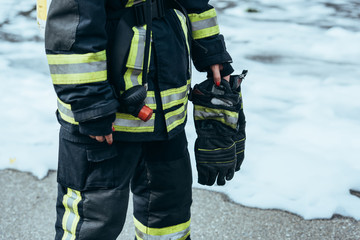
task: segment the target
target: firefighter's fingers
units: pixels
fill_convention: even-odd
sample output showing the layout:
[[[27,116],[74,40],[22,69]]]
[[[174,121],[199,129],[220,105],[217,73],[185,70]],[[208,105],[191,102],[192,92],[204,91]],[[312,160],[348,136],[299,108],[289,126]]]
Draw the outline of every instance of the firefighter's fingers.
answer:
[[[113,135],[111,134],[107,135],[106,134],[105,138],[108,144],[111,145],[113,142]]]
[[[99,142],[104,142],[105,140],[106,139],[102,136],[95,136],[95,139]]]
[[[92,135],[89,135],[90,138],[95,139],[96,137]]]
[[[220,66],[219,64],[214,64],[216,65],[213,65],[210,67],[212,71],[213,75],[214,83],[218,86],[219,86],[221,81]]]
[[[228,75],[222,78],[224,79],[229,82],[230,82],[230,75]]]

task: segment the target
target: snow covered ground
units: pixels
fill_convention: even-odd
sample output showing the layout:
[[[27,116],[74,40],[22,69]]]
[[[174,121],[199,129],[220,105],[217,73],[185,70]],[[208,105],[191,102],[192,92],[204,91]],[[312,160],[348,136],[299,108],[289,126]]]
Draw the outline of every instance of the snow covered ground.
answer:
[[[239,74],[243,68],[250,71],[243,85],[244,104],[247,120],[246,158],[240,172],[236,173],[235,178],[223,187],[202,187],[195,182],[194,186],[226,193],[235,202],[254,207],[283,209],[300,215],[307,219],[318,218],[329,218],[334,214],[339,214],[360,220],[360,199],[350,194],[349,189],[360,191],[360,158],[358,153],[360,144],[360,83],[358,79],[360,75],[360,4],[353,0],[312,0],[291,0],[212,1],[217,8],[222,32],[226,37],[228,49],[234,60],[234,66]],[[0,11],[0,77],[1,83],[0,96],[0,169],[11,168],[31,172],[39,178],[44,177],[49,169],[56,169],[58,124],[55,119],[56,99],[49,76],[42,43],[39,38],[32,1],[2,0]],[[196,136],[193,125],[190,104],[187,131],[190,144],[189,148],[193,158],[193,146]],[[194,71],[193,84],[202,81],[205,76]],[[194,183],[197,178],[194,164]]]

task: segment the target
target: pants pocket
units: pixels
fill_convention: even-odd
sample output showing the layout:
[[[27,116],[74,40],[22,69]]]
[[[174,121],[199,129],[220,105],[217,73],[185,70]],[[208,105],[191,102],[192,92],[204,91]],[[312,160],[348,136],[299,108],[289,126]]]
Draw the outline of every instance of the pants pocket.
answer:
[[[59,146],[58,173],[58,182],[62,185],[80,191],[91,189],[111,188],[114,187],[114,164],[116,160],[117,152],[115,146],[110,146],[105,143],[85,143],[73,142],[60,137]]]

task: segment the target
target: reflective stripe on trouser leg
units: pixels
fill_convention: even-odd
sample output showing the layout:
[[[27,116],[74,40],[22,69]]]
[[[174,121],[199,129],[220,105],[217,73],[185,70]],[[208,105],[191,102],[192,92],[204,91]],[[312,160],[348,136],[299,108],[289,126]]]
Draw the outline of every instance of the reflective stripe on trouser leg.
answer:
[[[58,213],[56,225],[56,239],[67,240],[73,240],[78,239],[78,224],[80,219],[79,208],[79,204],[82,199],[81,193],[79,191],[73,190],[70,188],[65,188],[61,189],[59,188],[57,208],[57,213]]]
[[[134,218],[136,239],[146,240],[163,240],[167,239],[178,240],[183,240],[188,238],[190,234],[190,208],[192,200],[191,191],[192,177],[189,154],[188,155],[186,137],[184,131],[171,140],[165,141],[149,142],[143,144],[143,158],[141,163],[137,168],[132,181],[132,189],[134,200]]]
[[[56,229],[56,240],[95,240],[99,239],[114,240],[117,238],[121,231],[125,222],[128,203],[129,189],[121,189],[117,188],[111,189],[107,189],[89,190],[81,192],[63,187],[59,184],[58,192]]]

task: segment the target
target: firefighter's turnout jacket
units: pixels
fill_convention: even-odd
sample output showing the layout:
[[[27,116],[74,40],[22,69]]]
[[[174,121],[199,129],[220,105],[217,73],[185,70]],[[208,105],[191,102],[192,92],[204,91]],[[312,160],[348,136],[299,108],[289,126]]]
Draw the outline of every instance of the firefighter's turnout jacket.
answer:
[[[58,105],[57,116],[62,127],[73,134],[77,134],[82,122],[101,118],[116,113],[114,138],[118,140],[135,141],[148,141],[169,139],[183,130],[186,120],[188,96],[191,77],[191,57],[196,68],[200,71],[208,71],[210,65],[220,63],[227,64],[232,60],[226,50],[222,35],[219,34],[219,28],[215,9],[208,4],[208,0],[180,0],[176,1],[183,7],[166,8],[164,17],[153,19],[152,24],[150,63],[148,67],[148,89],[145,104],[155,111],[150,121],[144,122],[129,114],[121,113],[117,96],[133,86],[142,84],[142,73],[144,57],[146,24],[141,26],[130,26],[130,31],[118,32],[119,21],[126,12],[143,1],[125,0],[52,0],[48,14],[45,35],[45,44],[48,62],[54,87],[58,97]],[[122,46],[117,45],[117,34],[129,38],[129,44]],[[125,56],[118,56],[114,55],[119,47],[123,50]],[[121,57],[125,57],[124,64],[120,66],[116,64]],[[187,22],[187,18],[191,21],[191,25]]]

